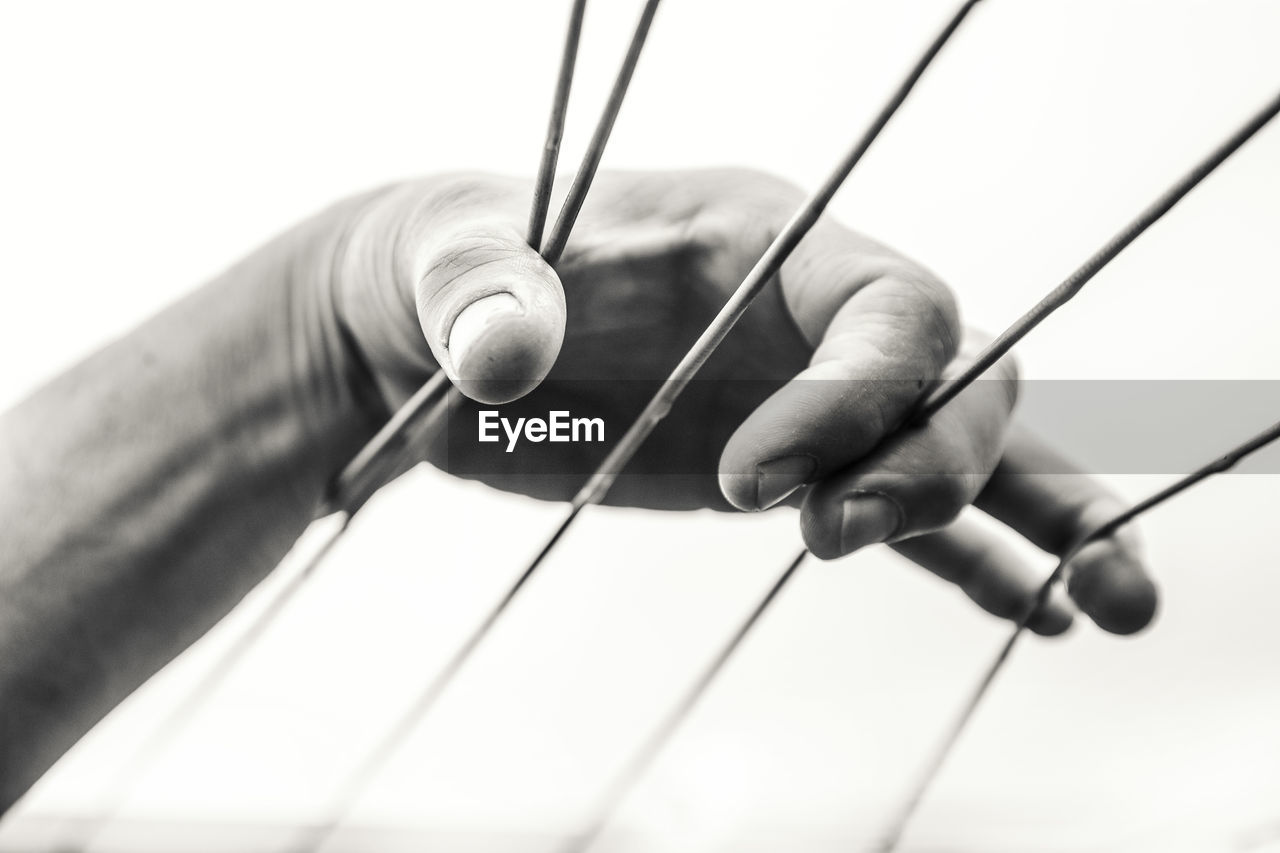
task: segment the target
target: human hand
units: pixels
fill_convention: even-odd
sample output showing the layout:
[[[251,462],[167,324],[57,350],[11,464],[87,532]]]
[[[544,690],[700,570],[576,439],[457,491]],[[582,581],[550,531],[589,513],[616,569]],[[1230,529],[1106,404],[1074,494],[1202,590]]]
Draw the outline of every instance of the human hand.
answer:
[[[801,531],[810,550],[828,560],[881,541],[957,585],[989,612],[1014,619],[1029,607],[1038,582],[1000,539],[955,518],[972,502],[1035,544],[1059,555],[1121,507],[1098,482],[1079,474],[1038,476],[1063,464],[1027,435],[1008,436],[1017,391],[1015,366],[1007,358],[922,426],[899,430],[933,382],[962,368],[982,342],[962,332],[951,292],[921,265],[826,219],[809,234],[609,492],[608,503],[664,509],[714,508],[763,509],[785,501],[801,507]],[[340,325],[349,332],[388,408],[395,409],[437,369],[487,409],[522,397],[512,412],[570,411],[604,419],[615,439],[725,301],[802,199],[794,187],[744,170],[600,175],[555,271],[527,246],[521,234],[532,188],[524,181],[480,175],[436,177],[383,190],[340,217],[330,285]],[[1073,560],[1068,589],[1080,607],[1106,630],[1129,634],[1149,623],[1156,596],[1130,531],[1084,548]],[[539,445],[538,454],[501,454],[501,468],[477,444],[434,441],[421,449],[426,459],[502,488],[550,499],[568,499],[604,454],[598,444]],[[1051,635],[1069,627],[1072,611],[1060,598],[1033,619],[1032,629]]]

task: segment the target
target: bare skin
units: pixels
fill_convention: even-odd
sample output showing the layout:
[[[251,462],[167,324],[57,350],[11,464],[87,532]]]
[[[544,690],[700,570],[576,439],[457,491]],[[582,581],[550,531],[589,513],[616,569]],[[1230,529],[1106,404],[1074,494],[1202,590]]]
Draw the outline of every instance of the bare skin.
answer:
[[[327,481],[409,394],[440,368],[469,396],[490,406],[519,398],[528,411],[571,409],[626,425],[660,380],[727,297],[799,201],[797,190],[768,176],[739,171],[601,175],[562,262],[553,271],[521,239],[531,185],[525,181],[480,175],[432,177],[355,196],[286,233],[182,301],[45,386],[0,419],[0,802],[7,809],[52,763],[114,705],[210,627],[277,563],[316,512]],[[921,428],[897,431],[922,394],[981,343],[962,331],[949,290],[922,266],[831,221],[809,236],[709,364],[698,381],[618,482],[608,501],[656,509],[800,507],[800,532],[816,556],[830,559],[881,541],[960,587],[987,611],[1014,618],[1029,606],[1036,580],[1000,542],[954,519],[971,502],[1046,551],[1060,553],[1120,505],[1098,483],[1077,473],[1040,476],[1066,464],[1013,426],[1016,370],[1006,361]],[[1075,560],[1069,588],[1078,606],[1103,628],[1122,634],[1141,629],[1154,615],[1156,596],[1130,533],[1092,545]],[[531,472],[514,452],[503,469],[482,468],[454,442],[448,466],[501,488],[547,499],[567,499],[600,450],[592,445],[564,445],[557,476]],[[1031,624],[1041,634],[1061,633],[1072,621],[1070,605],[1057,600]],[[424,459],[445,463],[437,435],[421,448]]]

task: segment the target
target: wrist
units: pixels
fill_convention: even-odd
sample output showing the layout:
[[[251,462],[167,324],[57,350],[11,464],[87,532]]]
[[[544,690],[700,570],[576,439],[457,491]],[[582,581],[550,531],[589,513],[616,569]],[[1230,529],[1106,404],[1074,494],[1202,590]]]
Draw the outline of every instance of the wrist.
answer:
[[[281,345],[278,351],[285,373],[283,393],[289,397],[297,419],[300,450],[316,478],[312,483],[321,491],[392,413],[374,372],[341,309],[342,274],[352,233],[361,220],[361,211],[378,192],[345,200],[301,223],[261,251],[271,254],[276,271],[267,277],[280,283],[277,305],[270,311]]]

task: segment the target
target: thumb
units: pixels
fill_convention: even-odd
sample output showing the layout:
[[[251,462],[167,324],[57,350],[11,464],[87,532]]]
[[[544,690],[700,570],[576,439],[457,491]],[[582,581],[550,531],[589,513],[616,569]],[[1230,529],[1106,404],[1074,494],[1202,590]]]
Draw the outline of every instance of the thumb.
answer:
[[[543,380],[556,360],[563,340],[566,312],[563,291],[556,273],[522,238],[514,228],[483,226],[459,231],[430,247],[424,258],[424,273],[418,277],[415,298],[420,324],[434,356],[452,382],[467,396],[482,403],[501,404],[525,395]]]

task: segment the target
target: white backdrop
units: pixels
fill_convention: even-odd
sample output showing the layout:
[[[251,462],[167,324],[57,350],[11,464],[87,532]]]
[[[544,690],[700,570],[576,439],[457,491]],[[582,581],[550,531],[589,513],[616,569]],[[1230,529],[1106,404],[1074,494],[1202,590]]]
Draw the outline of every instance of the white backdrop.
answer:
[[[0,260],[0,402],[7,404],[301,217],[343,195],[399,177],[469,167],[528,174],[536,167],[567,2],[226,2],[214,5],[71,1],[7,6],[0,29]],[[982,5],[834,202],[838,217],[924,260],[957,288],[967,322],[999,330],[1273,93],[1280,82],[1280,5],[1264,0],[992,0]],[[1280,850],[1280,629],[1274,618],[1280,547],[1272,532],[1280,476],[1222,477],[1143,523],[1165,599],[1156,629],[1121,641],[1082,624],[1063,642],[1022,646],[928,801],[909,840],[916,850]],[[354,815],[358,824],[423,831],[443,850],[527,850],[578,825],[597,791],[800,544],[790,511],[740,518],[592,510]],[[608,843],[616,850],[842,849],[874,834],[1006,629],[883,548],[802,573],[623,811]],[[418,470],[379,496],[307,592],[130,798],[115,843],[175,849],[147,820],[275,826],[316,819],[336,785],[539,544],[563,511]],[[604,167],[756,166],[811,187],[851,141],[952,7],[950,0],[791,0],[787,4],[670,0],[659,13]],[[1027,378],[1278,378],[1276,232],[1280,222],[1280,128],[1268,128],[1019,350]],[[119,764],[245,619],[240,611],[87,737],[0,828],[0,849],[58,837],[60,818],[90,812]],[[640,6],[635,0],[598,0],[589,8],[562,163],[576,163]],[[1120,492],[1138,498],[1162,478],[1115,477]],[[191,850],[226,838],[176,830]],[[235,849],[272,849],[258,834]]]

